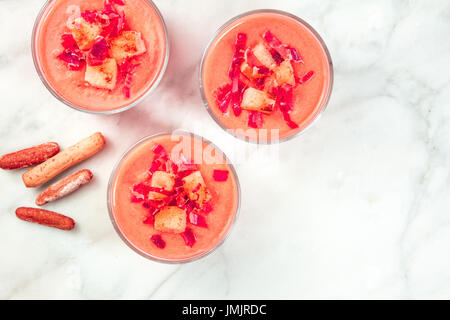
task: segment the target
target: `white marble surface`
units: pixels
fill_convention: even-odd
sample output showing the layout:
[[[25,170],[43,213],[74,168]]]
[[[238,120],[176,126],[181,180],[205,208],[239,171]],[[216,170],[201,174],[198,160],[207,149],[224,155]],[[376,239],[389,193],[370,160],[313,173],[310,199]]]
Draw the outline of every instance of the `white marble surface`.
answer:
[[[47,207],[73,216],[78,224],[74,232],[64,232],[19,221],[13,214],[17,206],[32,205],[39,190],[26,190],[21,181],[21,172],[0,172],[0,299],[36,298],[111,298],[115,299],[208,298],[450,298],[450,4],[448,0],[415,1],[387,0],[376,1],[258,0],[235,1],[190,0],[156,0],[169,29],[172,51],[168,70],[159,88],[139,106],[122,114],[110,116],[96,116],[75,111],[58,102],[43,86],[34,70],[30,50],[31,28],[43,0],[0,0],[0,153],[54,139],[65,147],[98,130],[106,135],[109,144],[102,153],[72,170],[88,167],[96,174],[95,182],[69,197]],[[264,160],[265,151],[235,139],[217,126],[202,105],[197,79],[200,56],[209,39],[222,23],[239,13],[256,8],[276,8],[292,12],[310,22],[324,38],[330,49],[335,68],[335,86],[330,104],[318,123],[306,133],[279,146],[280,162]],[[106,205],[106,188],[111,169],[125,149],[144,135],[178,128],[193,131],[212,140],[229,153],[262,155],[236,165],[243,191],[241,214],[227,242],[212,255],[191,264],[168,265],[151,262],[134,253],[117,236],[109,220]]]

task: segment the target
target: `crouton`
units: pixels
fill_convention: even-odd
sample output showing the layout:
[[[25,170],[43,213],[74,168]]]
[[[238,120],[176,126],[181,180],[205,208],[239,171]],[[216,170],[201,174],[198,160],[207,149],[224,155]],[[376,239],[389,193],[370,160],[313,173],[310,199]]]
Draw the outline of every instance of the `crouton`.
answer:
[[[244,93],[242,102],[241,107],[246,110],[257,111],[265,113],[270,113],[273,111],[275,100],[271,98],[266,92],[250,87],[246,89]]]
[[[274,69],[277,65],[270,52],[263,43],[259,43],[254,47],[252,51],[254,55],[261,64],[270,69]]]
[[[146,52],[146,48],[140,32],[130,31],[123,31],[118,37],[111,40],[111,53],[113,58],[119,61],[125,58],[135,56],[142,54]]]
[[[197,202],[200,205],[210,200],[210,195],[200,171],[196,171],[182,179],[183,187],[187,194],[190,200]]]
[[[85,81],[91,85],[98,88],[111,90],[115,87],[117,79],[117,62],[113,59],[105,59],[102,65],[95,66],[91,66],[87,65],[85,75]]]
[[[275,78],[278,86],[283,86],[281,85],[285,84],[295,85],[295,80],[294,71],[291,62],[287,60],[286,60],[282,62],[281,61],[280,65],[275,68],[274,71]]]
[[[153,173],[151,181],[151,186],[156,188],[160,188],[166,191],[173,191],[175,180],[174,175],[163,171],[157,171]],[[150,191],[148,197],[152,200],[161,200],[167,197],[163,194],[156,192]]]
[[[156,214],[155,219],[154,226],[155,230],[162,232],[177,233],[181,233],[185,231],[186,227],[186,212],[182,209],[175,206],[165,206],[161,211]]]
[[[91,23],[87,21],[83,17],[79,17],[72,21],[69,27],[74,38],[78,46],[82,50],[88,50],[92,47],[97,36],[101,34],[102,28],[99,23]]]

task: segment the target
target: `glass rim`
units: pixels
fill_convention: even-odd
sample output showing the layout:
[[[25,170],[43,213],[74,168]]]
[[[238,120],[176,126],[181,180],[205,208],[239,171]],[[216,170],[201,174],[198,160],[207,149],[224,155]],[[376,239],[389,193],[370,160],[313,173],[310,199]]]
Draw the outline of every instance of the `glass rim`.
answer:
[[[170,45],[167,27],[160,11],[152,0],[143,0],[149,3],[156,13],[161,22],[164,33],[164,40],[166,44],[165,51],[164,61],[158,76],[152,85],[138,98],[134,101],[119,108],[101,111],[97,110],[90,110],[73,104],[56,92],[44,76],[38,62],[38,56],[36,52],[36,38],[38,34],[37,31],[43,15],[45,11],[51,3],[59,0],[46,0],[39,12],[34,23],[31,39],[31,47],[33,62],[36,70],[40,79],[49,92],[58,100],[73,109],[90,114],[98,114],[107,115],[119,113],[128,110],[142,102],[160,83],[164,75],[167,68],[170,52]]]
[[[233,17],[225,22],[214,34],[207,44],[202,56],[199,69],[199,75],[200,91],[203,103],[209,114],[220,127],[231,135],[239,139],[250,143],[267,145],[284,142],[292,139],[306,132],[320,117],[326,109],[329,103],[332,91],[333,90],[334,76],[333,64],[330,52],[324,41],[318,32],[307,22],[294,14],[285,11],[274,9],[259,9],[248,11]],[[221,33],[223,31],[234,22],[244,17],[260,13],[270,13],[279,14],[294,19],[308,29],[318,41],[325,54],[329,67],[330,72],[328,89],[326,93],[326,97],[323,102],[319,112],[309,122],[304,128],[282,139],[275,141],[269,140],[262,142],[231,132],[216,116],[212,110],[206,98],[203,85],[203,72],[205,59],[213,43]]]
[[[241,202],[241,189],[238,176],[234,166],[224,152],[216,145],[202,136],[186,131],[178,130],[175,135],[182,135],[200,139],[212,146],[223,154],[227,164],[230,168],[236,183],[237,199],[237,205],[233,216],[233,220],[226,233],[220,241],[213,247],[206,251],[188,258],[178,259],[173,260],[156,257],[140,249],[127,239],[117,224],[113,213],[112,204],[112,188],[116,177],[117,171],[125,158],[137,147],[141,144],[149,140],[162,136],[170,136],[174,134],[174,132],[162,132],[146,136],[140,139],[126,150],[121,156],[114,166],[108,182],[107,193],[107,203],[109,216],[115,230],[124,243],[135,252],[143,257],[156,262],[171,264],[181,264],[195,261],[205,257],[217,250],[229,237],[239,215]]]

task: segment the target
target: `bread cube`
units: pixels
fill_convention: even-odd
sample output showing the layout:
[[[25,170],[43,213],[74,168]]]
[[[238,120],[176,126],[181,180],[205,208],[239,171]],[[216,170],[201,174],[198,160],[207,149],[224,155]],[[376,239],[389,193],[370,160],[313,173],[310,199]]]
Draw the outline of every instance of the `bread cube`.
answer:
[[[175,183],[175,178],[173,174],[167,172],[161,171],[157,171],[153,173],[151,181],[151,186],[157,188],[161,188],[167,191],[173,191],[173,190]]]
[[[123,31],[118,37],[111,40],[111,53],[113,58],[119,61],[125,58],[135,56],[142,54],[146,52],[146,48],[140,32],[132,31]]]
[[[157,171],[153,173],[151,181],[151,186],[156,188],[160,188],[166,191],[173,191],[175,180],[174,175],[163,171]],[[165,199],[166,195],[156,192],[150,191],[148,197],[152,200],[160,200]]]
[[[200,205],[210,200],[210,195],[200,171],[196,171],[182,179],[183,187],[187,194],[190,200],[197,202]]]
[[[241,65],[240,71],[241,69],[241,71],[248,79],[253,80],[265,77],[267,75],[260,73],[259,72],[259,68],[255,66],[256,67],[251,67],[248,63],[244,61]]]
[[[88,50],[92,47],[97,36],[101,33],[102,29],[101,25],[97,23],[91,23],[87,21],[82,17],[78,17],[72,21],[69,27],[74,38],[78,46],[82,50]]]
[[[270,113],[273,111],[275,100],[273,99],[264,91],[249,87],[245,91],[243,95],[243,99],[241,105],[242,108],[246,110],[257,111],[265,113]]]
[[[275,78],[278,85],[279,86],[286,84],[295,85],[295,80],[294,71],[291,62],[287,60],[281,62],[280,65],[275,68],[274,71]]]
[[[175,206],[165,206],[161,211],[156,214],[155,219],[154,226],[155,230],[162,232],[175,233],[181,233],[185,231],[186,227],[186,212],[182,209]]]
[[[259,43],[254,47],[252,51],[254,55],[261,64],[270,69],[273,70],[277,65],[270,52],[263,43]]]
[[[102,65],[95,66],[91,66],[87,65],[85,75],[85,81],[91,85],[98,88],[111,90],[115,87],[117,79],[117,65],[116,60],[110,58],[105,60]]]

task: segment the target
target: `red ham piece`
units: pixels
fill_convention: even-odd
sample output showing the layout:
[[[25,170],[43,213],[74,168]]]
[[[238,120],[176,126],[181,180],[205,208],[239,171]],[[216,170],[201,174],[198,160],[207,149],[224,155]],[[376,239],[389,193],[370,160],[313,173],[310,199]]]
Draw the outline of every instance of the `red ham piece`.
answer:
[[[256,111],[250,111],[249,113],[248,126],[254,128],[261,128],[263,124],[263,120],[262,115],[260,112]]]
[[[197,205],[196,202],[192,201],[188,201],[184,206],[183,208],[186,212],[188,214],[194,210],[197,209]]]
[[[178,176],[180,179],[185,177],[196,171],[197,171],[197,166],[196,169],[186,169],[186,170],[181,167],[180,168],[180,169],[178,173]]]
[[[124,86],[122,91],[124,95],[126,98],[130,98],[131,94],[131,90],[130,86],[126,85],[127,86]]]
[[[136,203],[144,202],[143,201],[144,199],[140,197],[135,196],[137,195],[132,194],[131,197],[131,202]]]
[[[232,109],[236,117],[240,115],[242,111],[241,104],[243,97],[244,91],[246,90],[247,86],[242,82],[238,79],[236,80],[238,81],[233,81],[231,92],[231,103]],[[236,87],[238,89],[235,89],[235,85]]]
[[[219,109],[224,114],[227,110],[231,100],[231,84],[227,84],[217,89],[216,98]]]
[[[64,50],[58,57],[61,60],[67,63],[70,70],[79,70],[83,67],[85,62],[83,54],[79,51]]]
[[[249,78],[245,73],[244,76],[245,76],[251,81],[252,81],[255,87],[262,90],[264,87],[265,79],[273,73],[270,69],[262,65],[257,58],[256,58],[251,50],[247,49],[245,52],[245,62],[254,70],[256,69],[257,75],[261,75],[255,79],[251,77]]]
[[[125,19],[124,14],[123,12],[119,13],[111,12],[107,14],[109,18],[109,23],[105,25],[101,34],[104,37],[113,37],[113,38],[118,36],[124,28],[125,24]]]
[[[125,5],[124,1],[120,0],[105,0],[104,9],[100,14],[105,15],[108,17],[107,21],[103,18],[105,21],[102,22],[103,28],[101,35],[104,37],[117,37],[125,27],[126,23],[124,13],[123,11],[119,12],[116,9],[113,4],[121,6]]]
[[[245,52],[245,58],[246,62],[249,66],[253,68],[255,67],[258,69],[257,72],[262,75],[268,76],[273,73],[272,72],[272,71],[260,63],[258,59],[256,57],[251,50],[247,49]]]
[[[178,172],[178,168],[177,164],[170,160],[169,159],[166,163],[166,171],[169,172],[174,173],[172,174],[177,174]]]
[[[189,222],[194,225],[200,227],[207,228],[206,218],[193,212],[191,212],[188,217],[189,217]]]
[[[117,12],[113,4],[119,5],[120,6],[124,6],[125,4],[126,3],[122,0],[105,0],[104,3],[104,7],[106,12]]]
[[[113,0],[105,0],[104,3],[105,12],[116,12],[116,10],[113,5],[114,2],[115,4],[115,1]]]
[[[276,102],[282,112],[288,112],[292,110],[293,108],[293,87],[290,85],[286,84],[277,88],[276,93],[276,98],[277,98]]]
[[[98,36],[95,40],[94,44],[89,53],[87,61],[90,66],[97,66],[103,64],[104,60],[108,57],[108,50],[109,46],[105,38],[101,36]]]
[[[303,59],[295,48],[289,47],[286,48],[289,50],[291,56],[291,60],[296,61],[294,62],[299,62],[303,63]]]
[[[120,78],[124,81],[123,93],[126,98],[130,98],[130,93],[132,81],[134,73],[134,71],[139,64],[133,63],[132,64],[130,60],[131,59],[127,58],[119,65],[119,74]]]
[[[167,191],[162,188],[153,187],[149,186],[148,188],[149,192],[154,192],[158,193],[168,196],[173,192]]]
[[[71,50],[79,50],[79,48],[72,34],[68,33],[64,34],[62,34],[61,37],[62,42],[61,43],[64,48],[64,49]]]
[[[186,194],[183,190],[184,189],[180,188],[181,191],[175,191],[177,192],[176,199],[176,204],[179,208],[183,209],[185,208],[187,203],[189,200],[188,196]]]
[[[301,78],[300,83],[302,84],[306,82],[311,79],[314,75],[315,74],[314,71],[310,71],[308,72]]]
[[[154,209],[159,207],[159,203],[156,201],[152,200],[148,200],[143,203],[143,207],[146,208],[150,210],[154,210]]]
[[[265,75],[263,76],[268,76],[272,74],[272,71],[268,68],[264,66],[260,66],[262,67],[258,67],[258,74]]]
[[[94,10],[94,11],[87,10],[80,14],[85,20],[91,23],[92,23],[96,22],[99,12]]]
[[[294,105],[293,104],[293,87],[290,85],[285,84],[277,89],[276,92],[276,96],[277,98],[276,103],[278,106],[283,115],[283,117],[289,127],[293,129],[298,128],[297,124],[291,120],[289,112],[293,109]]]
[[[164,240],[162,239],[161,235],[152,235],[151,238],[151,240],[158,248],[163,249],[165,248],[166,244]]]
[[[161,166],[161,164],[162,164],[160,160],[156,159],[155,158],[152,162],[152,164],[150,168],[149,169],[149,173],[153,174],[154,172],[158,171]]]
[[[207,214],[208,214],[213,211],[213,208],[211,204],[207,203],[206,203],[200,208],[202,209],[200,209],[202,213]]]
[[[283,117],[287,124],[290,128],[294,129],[298,128],[298,124],[297,124],[291,120],[290,116],[288,112],[283,112]]]
[[[240,76],[240,67],[244,59],[245,47],[247,39],[247,35],[243,33],[238,33],[236,38],[234,55],[232,59],[229,75],[232,81],[231,88],[231,103],[234,114],[238,117],[241,113],[242,109],[240,105],[242,101],[243,93],[245,89],[245,85],[239,80]]]
[[[263,37],[266,42],[271,48],[275,50],[285,59],[291,60],[291,51],[284,45],[283,45],[281,41],[268,30],[263,34]]]
[[[163,205],[157,201],[151,200],[149,200],[142,203],[142,206],[147,209],[150,215],[145,218],[143,222],[147,224],[149,223],[153,223],[154,221],[154,215],[158,212],[159,212]]]
[[[228,170],[214,170],[213,173],[213,177],[215,181],[222,182],[227,180],[229,172]]]
[[[196,241],[195,236],[192,230],[193,229],[187,228],[186,229],[181,235],[185,242],[187,246],[192,247],[195,243]]]
[[[70,70],[80,70],[84,66],[85,60],[84,54],[82,53],[72,35],[73,34],[63,34],[61,37],[61,43],[64,49],[62,53],[57,56],[57,58],[65,62],[68,66]]]
[[[109,46],[105,38],[100,36],[99,36],[96,38],[90,53],[91,55],[97,58],[101,58],[105,59],[106,58],[107,50]]]
[[[226,112],[230,104],[231,104],[232,109],[235,116],[239,116],[242,111],[241,104],[243,96],[246,86],[240,79],[240,75],[241,73],[240,68],[245,59],[245,47],[247,39],[247,35],[243,33],[238,33],[236,37],[235,47],[235,51],[232,60],[229,71],[229,76],[231,80],[231,85],[229,84],[223,86],[218,89],[217,94],[217,102],[219,109],[224,113]]]
[[[200,189],[202,186],[200,183],[198,184],[197,185],[192,191],[192,193],[197,193]]]
[[[277,38],[268,30],[263,34],[263,37],[266,42],[267,42],[269,46],[275,49],[282,46],[282,45],[281,41]]]
[[[251,50],[247,49],[245,52],[245,59],[247,63],[250,67],[260,67],[261,65],[257,58],[256,58]]]
[[[163,146],[159,144],[156,144],[152,149],[153,152],[158,155],[166,154],[166,152]]]
[[[119,16],[117,21],[116,34],[118,35],[124,30],[125,26],[125,16],[123,11],[119,13]]]
[[[274,49],[270,49],[270,54],[271,52],[272,57],[278,66],[279,65],[285,60],[283,58],[278,51]]]
[[[260,90],[263,90],[264,88],[266,78],[264,77],[262,78],[260,78],[255,81],[255,87]]]
[[[194,171],[196,171],[198,170],[198,166],[190,160],[185,159],[183,156],[180,160],[179,158],[178,167],[179,174],[178,172],[178,174],[180,178],[182,178],[188,175]]]
[[[239,76],[240,71],[240,67],[244,59],[245,47],[247,39],[247,35],[243,33],[238,33],[236,38],[234,55],[232,59],[229,75],[229,76],[232,80],[236,75]]]
[[[143,219],[143,223],[146,224],[154,224],[155,218],[153,214],[151,214],[147,216]]]
[[[143,183],[139,183],[133,186],[133,192],[134,192],[143,196],[145,197],[143,198],[147,197],[148,193],[150,192],[152,187],[151,187],[148,185]]]

